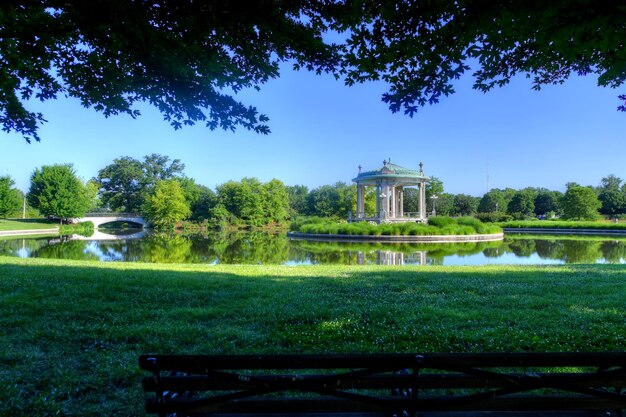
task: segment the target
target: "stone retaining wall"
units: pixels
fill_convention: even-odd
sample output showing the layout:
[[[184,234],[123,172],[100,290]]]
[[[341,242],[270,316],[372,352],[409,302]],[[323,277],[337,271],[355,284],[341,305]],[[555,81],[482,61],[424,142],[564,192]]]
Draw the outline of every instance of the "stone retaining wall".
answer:
[[[360,242],[364,241],[381,242],[403,242],[426,243],[440,243],[463,242],[471,242],[492,241],[503,240],[504,233],[490,234],[460,235],[435,235],[421,236],[413,235],[405,236],[373,235],[355,235],[333,234],[311,234],[292,232],[288,232],[287,235],[289,238],[305,240]]]
[[[559,228],[503,228],[503,231],[509,233],[523,233],[546,234],[556,234],[579,235],[626,235],[626,230],[612,229],[579,229],[573,228],[569,229]]]

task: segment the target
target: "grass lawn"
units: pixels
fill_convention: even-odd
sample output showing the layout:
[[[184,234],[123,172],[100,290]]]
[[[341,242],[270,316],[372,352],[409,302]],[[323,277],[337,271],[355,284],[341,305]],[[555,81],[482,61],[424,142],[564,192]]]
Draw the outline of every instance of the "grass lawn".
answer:
[[[11,230],[20,230],[43,229],[52,229],[58,227],[58,222],[50,221],[46,219],[0,219],[0,231]]]
[[[506,351],[626,351],[626,268],[617,265],[452,267],[304,266],[226,266],[131,264],[8,258],[0,258],[0,411],[0,415],[143,415],[143,402],[137,358],[142,353],[214,353],[451,352]]]

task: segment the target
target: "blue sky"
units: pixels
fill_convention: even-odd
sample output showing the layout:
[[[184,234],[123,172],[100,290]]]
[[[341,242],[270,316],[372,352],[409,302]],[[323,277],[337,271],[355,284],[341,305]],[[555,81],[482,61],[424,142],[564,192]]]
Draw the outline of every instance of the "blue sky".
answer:
[[[291,71],[286,65],[281,77],[264,85],[259,93],[252,90],[239,94],[246,104],[254,105],[270,117],[271,135],[265,136],[241,130],[236,132],[212,131],[201,125],[174,131],[158,112],[147,106],[141,106],[142,116],[135,120],[125,116],[107,118],[92,110],[82,108],[77,100],[64,98],[43,103],[30,103],[30,109],[43,112],[48,121],[40,130],[41,142],[28,144],[17,134],[0,133],[0,175],[10,174],[20,189],[27,190],[32,170],[45,164],[73,163],[78,174],[85,180],[97,175],[98,170],[122,155],[140,159],[146,154],[157,153],[180,159],[186,166],[186,174],[202,184],[212,187],[232,179],[255,176],[264,182],[277,177],[287,185],[304,184],[311,188],[340,181],[349,182],[356,175],[359,164],[365,169],[379,168],[386,157],[400,165],[415,169],[422,160],[427,174],[443,179],[445,192],[482,195],[490,188],[537,186],[560,190],[570,181],[596,186],[604,175],[613,174],[626,179],[625,113],[617,112],[618,95],[626,91],[597,87],[595,77],[574,77],[563,85],[545,87],[539,92],[531,90],[530,81],[524,77],[516,78],[510,85],[485,94],[471,89],[472,78],[468,76],[459,81],[456,93],[435,105],[424,108],[413,118],[390,112],[379,96],[387,90],[383,83],[372,83],[348,88],[331,77]]]

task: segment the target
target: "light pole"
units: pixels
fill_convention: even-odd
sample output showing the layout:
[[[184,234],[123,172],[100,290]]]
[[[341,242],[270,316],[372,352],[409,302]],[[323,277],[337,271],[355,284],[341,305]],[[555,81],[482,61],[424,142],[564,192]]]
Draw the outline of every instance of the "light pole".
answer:
[[[433,205],[432,216],[436,216],[436,204],[435,204],[438,197],[437,195],[432,195],[431,198]]]

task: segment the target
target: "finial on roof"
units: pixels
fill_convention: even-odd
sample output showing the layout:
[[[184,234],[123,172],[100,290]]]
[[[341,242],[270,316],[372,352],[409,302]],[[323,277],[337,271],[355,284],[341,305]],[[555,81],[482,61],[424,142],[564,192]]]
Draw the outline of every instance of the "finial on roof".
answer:
[[[359,173],[361,173],[362,167],[359,163],[358,169]]]
[[[391,163],[391,159],[389,156],[388,161],[388,163]]]
[[[387,164],[387,160],[383,160],[383,165],[386,166]]]
[[[420,173],[422,176],[424,172],[423,169],[423,164],[424,166],[423,162],[420,162],[419,166],[420,168]]]

